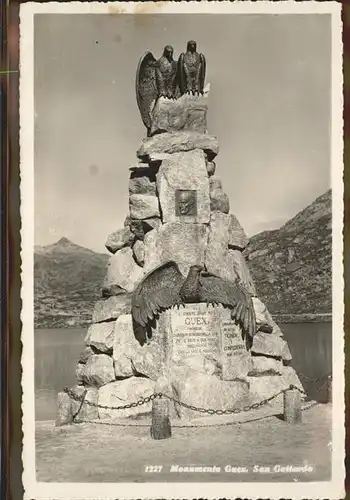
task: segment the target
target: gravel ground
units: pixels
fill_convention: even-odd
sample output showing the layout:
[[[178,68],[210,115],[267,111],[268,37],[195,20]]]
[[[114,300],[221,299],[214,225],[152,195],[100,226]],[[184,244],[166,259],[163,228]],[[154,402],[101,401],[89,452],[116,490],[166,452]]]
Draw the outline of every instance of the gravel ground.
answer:
[[[36,458],[37,480],[47,482],[184,482],[189,481],[193,482],[288,481],[317,481],[330,479],[331,469],[331,405],[319,405],[303,412],[303,423],[295,425],[288,424],[275,415],[245,423],[212,427],[184,428],[173,427],[171,439],[156,441],[151,439],[148,426],[121,427],[110,425],[86,423],[56,428],[52,421],[36,422]],[[192,466],[218,467],[218,472],[176,472],[171,468],[177,465],[181,467]],[[300,467],[307,465],[309,471],[291,472],[279,471],[277,467],[290,465]],[[160,472],[145,468],[151,465],[159,465]],[[257,465],[266,468],[257,472]],[[230,468],[242,468],[230,472]]]

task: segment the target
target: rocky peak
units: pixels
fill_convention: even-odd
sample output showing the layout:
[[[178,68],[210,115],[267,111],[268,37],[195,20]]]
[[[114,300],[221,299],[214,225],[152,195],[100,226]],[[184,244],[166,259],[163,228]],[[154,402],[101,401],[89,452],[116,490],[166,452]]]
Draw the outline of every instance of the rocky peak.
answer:
[[[330,189],[320,196],[304,209],[300,212],[293,218],[284,225],[282,229],[286,231],[299,231],[303,228],[314,224],[314,223],[318,224],[321,218],[330,219],[331,215],[332,205],[332,193]]]
[[[63,245],[72,244],[72,243],[68,238],[64,237],[60,238],[56,243],[56,245]]]
[[[47,245],[43,246],[35,246],[35,254],[42,254],[40,255],[49,254],[61,254],[66,253],[70,254],[75,253],[85,254],[88,253],[95,254],[92,250],[88,249],[76,244],[71,241],[66,237],[61,237],[58,241],[52,244]]]

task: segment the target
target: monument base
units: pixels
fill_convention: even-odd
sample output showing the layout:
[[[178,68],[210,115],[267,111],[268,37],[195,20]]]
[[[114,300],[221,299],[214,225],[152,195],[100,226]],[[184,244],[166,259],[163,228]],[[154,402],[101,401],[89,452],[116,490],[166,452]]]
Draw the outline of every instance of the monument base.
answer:
[[[90,396],[99,404],[107,407],[132,404],[156,392],[161,392],[173,398],[169,404],[169,421],[189,420],[216,415],[212,411],[240,408],[262,401],[293,385],[303,389],[294,369],[284,364],[290,362],[290,355],[280,331],[273,333],[258,332],[254,338],[252,348],[248,349],[240,327],[231,317],[231,310],[222,306],[203,303],[194,303],[172,308],[161,313],[149,339],[142,347],[135,338],[130,314],[123,315],[115,322],[113,332],[114,337],[112,358],[105,354],[90,354],[90,359],[81,359],[80,370],[89,370],[89,376],[80,376],[81,392],[87,385]],[[121,419],[150,418],[152,407],[150,403],[123,410],[98,408],[90,418],[117,421]],[[282,411],[283,399],[282,394],[271,402],[270,406]],[[210,411],[202,412],[187,408],[179,403]],[[166,386],[159,388],[159,382],[163,377],[167,382]],[[104,363],[91,363],[97,359],[103,359]],[[87,342],[92,342],[93,336],[87,336]],[[84,420],[89,419],[86,413]]]

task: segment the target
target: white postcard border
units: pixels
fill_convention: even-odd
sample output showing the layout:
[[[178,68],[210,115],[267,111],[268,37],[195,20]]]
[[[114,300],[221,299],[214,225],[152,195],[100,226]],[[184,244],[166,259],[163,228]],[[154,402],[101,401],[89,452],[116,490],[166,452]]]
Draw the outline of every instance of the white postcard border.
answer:
[[[23,481],[25,492],[24,498],[37,500],[51,498],[59,499],[136,498],[144,499],[163,498],[234,498],[238,497],[261,498],[329,498],[336,499],[344,497],[345,458],[344,387],[344,354],[343,251],[343,131],[342,118],[343,110],[342,87],[342,40],[341,5],[336,2],[264,2],[203,2],[130,2],[90,3],[78,2],[28,3],[20,5],[20,117],[21,187],[22,289],[21,293],[22,305],[22,377],[23,399],[22,403],[23,419]],[[37,482],[35,476],[35,423],[34,400],[34,333],[33,288],[34,212],[34,83],[33,77],[34,59],[33,37],[34,33],[33,17],[35,13],[143,14],[192,13],[223,14],[332,14],[332,197],[333,223],[332,227],[333,245],[333,357],[332,480],[328,482],[300,483],[137,483],[50,483]]]

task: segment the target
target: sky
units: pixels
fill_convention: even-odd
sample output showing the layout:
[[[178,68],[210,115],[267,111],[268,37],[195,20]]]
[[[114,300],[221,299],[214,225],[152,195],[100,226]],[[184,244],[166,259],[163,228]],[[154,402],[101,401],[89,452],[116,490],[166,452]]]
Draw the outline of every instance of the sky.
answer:
[[[34,168],[35,190],[35,245],[51,244],[64,236],[80,245],[102,252],[108,234],[122,227],[128,211],[128,194],[129,166],[135,163],[137,150],[146,133],[136,104],[135,89],[136,66],[142,54],[149,49],[157,59],[167,43],[173,45],[175,59],[185,50],[188,40],[196,39],[198,51],[205,53],[207,64],[206,82],[211,84],[208,118],[208,132],[219,137],[220,151],[216,159],[216,171],[230,200],[231,212],[237,216],[248,236],[265,230],[278,228],[331,186],[330,170],[331,54],[331,16],[326,14],[276,15],[228,14],[224,15],[176,14],[139,15],[83,14],[36,14],[34,24],[34,99],[35,105]]]

